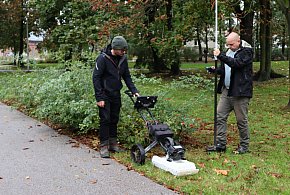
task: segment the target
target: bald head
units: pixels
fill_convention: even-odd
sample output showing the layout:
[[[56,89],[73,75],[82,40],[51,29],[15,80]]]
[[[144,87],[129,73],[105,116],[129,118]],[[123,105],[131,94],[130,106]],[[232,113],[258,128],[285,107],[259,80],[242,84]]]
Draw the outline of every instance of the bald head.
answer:
[[[240,38],[240,37],[237,33],[233,32],[232,32],[227,36],[227,40],[239,40]]]
[[[233,32],[232,32],[227,36],[226,43],[230,50],[231,49],[232,51],[236,51],[240,46],[240,37],[237,33]]]

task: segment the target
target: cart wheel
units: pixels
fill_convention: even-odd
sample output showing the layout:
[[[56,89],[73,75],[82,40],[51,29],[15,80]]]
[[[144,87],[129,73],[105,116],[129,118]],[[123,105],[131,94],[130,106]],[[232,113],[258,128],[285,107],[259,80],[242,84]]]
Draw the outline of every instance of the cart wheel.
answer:
[[[141,144],[136,144],[132,146],[131,149],[131,158],[133,161],[134,162],[139,164],[142,165],[145,163],[145,151]]]

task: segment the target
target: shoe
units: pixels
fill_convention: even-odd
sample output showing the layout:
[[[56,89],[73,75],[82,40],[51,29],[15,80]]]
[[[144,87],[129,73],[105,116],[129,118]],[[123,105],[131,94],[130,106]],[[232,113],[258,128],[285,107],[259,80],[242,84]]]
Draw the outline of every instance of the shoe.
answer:
[[[117,142],[117,138],[110,138],[109,141],[109,146],[108,150],[112,152],[117,152],[117,153],[125,151],[119,147]]]
[[[109,141],[103,141],[102,143],[101,141],[100,148],[100,154],[101,158],[110,158],[109,147]]]
[[[222,152],[226,152],[226,146],[224,145],[218,144],[214,146],[210,146],[206,148],[207,152],[217,152],[221,153]]]
[[[246,148],[241,146],[235,151],[233,152],[236,154],[243,154],[249,152],[248,148]]]

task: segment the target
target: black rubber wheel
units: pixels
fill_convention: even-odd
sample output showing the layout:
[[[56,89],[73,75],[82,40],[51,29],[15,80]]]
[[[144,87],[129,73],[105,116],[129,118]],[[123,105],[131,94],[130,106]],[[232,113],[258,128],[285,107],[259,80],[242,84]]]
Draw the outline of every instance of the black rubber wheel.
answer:
[[[136,144],[132,146],[131,149],[131,158],[133,161],[134,162],[138,164],[143,165],[145,162],[145,151],[141,144]]]

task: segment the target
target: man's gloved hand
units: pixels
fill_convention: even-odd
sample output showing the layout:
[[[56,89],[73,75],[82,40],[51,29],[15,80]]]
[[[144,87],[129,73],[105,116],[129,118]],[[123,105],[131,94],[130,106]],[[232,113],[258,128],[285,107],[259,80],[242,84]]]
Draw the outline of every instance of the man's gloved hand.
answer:
[[[207,72],[210,73],[214,73],[215,71],[215,67],[206,67]]]

